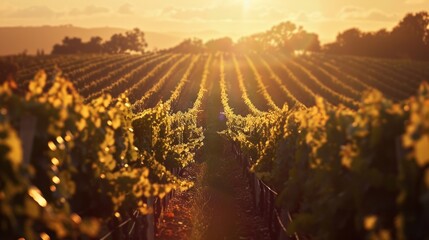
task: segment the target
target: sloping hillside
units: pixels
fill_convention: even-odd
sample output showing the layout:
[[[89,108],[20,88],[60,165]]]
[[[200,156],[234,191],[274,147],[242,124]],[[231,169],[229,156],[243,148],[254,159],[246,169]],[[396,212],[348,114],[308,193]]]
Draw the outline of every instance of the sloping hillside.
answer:
[[[34,54],[38,49],[43,50],[47,53],[50,53],[54,44],[59,43],[65,36],[82,38],[83,40],[87,40],[93,36],[99,36],[106,40],[115,33],[125,32],[126,29],[106,27],[100,28],[82,28],[69,25],[63,26],[52,26],[30,27],[0,27],[0,55],[7,55],[21,53],[26,50],[28,54]],[[149,50],[156,48],[167,48],[173,46],[181,41],[181,37],[155,32],[147,32],[143,30],[146,35],[146,39],[149,45]]]

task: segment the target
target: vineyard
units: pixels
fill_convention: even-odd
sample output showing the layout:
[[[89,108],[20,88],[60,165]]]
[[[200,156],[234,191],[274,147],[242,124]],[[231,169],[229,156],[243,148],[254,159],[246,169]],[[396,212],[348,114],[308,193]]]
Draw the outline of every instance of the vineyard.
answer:
[[[144,55],[81,55],[25,57],[21,56],[2,58],[17,63],[16,85],[6,82],[0,88],[0,235],[6,239],[152,239],[160,217],[173,193],[190,189],[196,182],[182,176],[183,170],[196,161],[205,161],[203,152],[218,148],[217,144],[223,144],[233,153],[250,184],[249,191],[272,239],[429,239],[429,86],[423,82],[429,80],[429,62],[315,54],[292,57],[281,54],[238,54],[228,53],[198,54],[148,53]]]

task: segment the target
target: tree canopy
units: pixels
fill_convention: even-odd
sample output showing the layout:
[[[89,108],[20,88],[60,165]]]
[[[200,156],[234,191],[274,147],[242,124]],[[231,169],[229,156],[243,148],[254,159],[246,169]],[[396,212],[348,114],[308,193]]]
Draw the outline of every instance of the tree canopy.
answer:
[[[204,45],[202,40],[198,39],[186,39],[176,46],[167,50],[167,51],[183,53],[210,52],[233,52],[253,52],[276,51],[281,51],[287,53],[291,53],[295,51],[318,51],[321,49],[318,35],[314,33],[310,33],[290,22],[284,22],[272,27],[269,31],[254,34],[240,39],[235,43],[231,38],[227,37],[209,40]]]
[[[137,28],[136,28],[131,31],[128,31],[123,34],[121,33],[112,35],[109,41],[103,42],[102,38],[97,36],[93,37],[87,42],[83,42],[81,38],[72,37],[74,38],[66,37],[62,40],[62,44],[55,44],[52,51],[52,54],[66,54],[89,53],[119,53],[132,52],[143,53],[148,46],[146,41],[144,32]]]
[[[176,46],[167,50],[168,51],[179,53],[200,53],[205,51],[205,47],[202,40],[197,38],[190,38],[184,40]]]
[[[240,51],[251,51],[255,52],[268,51],[280,51],[288,53],[291,53],[295,51],[320,51],[320,42],[317,34],[313,33],[309,33],[302,28],[297,26],[294,23],[287,21],[274,26],[268,31],[241,38],[237,44],[237,49]]]
[[[390,31],[384,29],[374,32],[363,32],[356,28],[349,29],[338,34],[335,42],[324,46],[324,50],[329,53],[340,54],[346,54],[379,57],[394,57],[409,58],[425,60],[429,60],[429,16],[428,12],[420,12],[416,13],[409,13]]]
[[[224,52],[229,52],[233,50],[234,48],[234,43],[232,39],[228,37],[223,37],[223,38],[208,40],[205,44],[206,49],[210,52],[215,52],[219,51]]]

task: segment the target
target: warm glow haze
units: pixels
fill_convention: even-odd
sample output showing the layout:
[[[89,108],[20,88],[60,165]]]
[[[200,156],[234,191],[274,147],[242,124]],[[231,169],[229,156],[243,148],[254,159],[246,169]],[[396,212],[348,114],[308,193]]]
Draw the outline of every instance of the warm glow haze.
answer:
[[[429,9],[429,0],[410,0],[384,1],[362,0],[358,1],[344,0],[302,0],[298,1],[284,0],[238,0],[228,1],[210,0],[140,1],[134,0],[122,1],[104,0],[86,1],[78,0],[72,1],[42,0],[37,1],[23,0],[1,0],[0,5],[0,26],[21,26],[59,25],[70,24],[83,27],[95,27],[108,26],[126,28],[138,27],[144,31],[149,31],[165,33],[178,33],[205,38],[228,35],[234,38],[244,35],[264,30],[282,21],[289,20],[303,26],[308,30],[318,33],[322,42],[333,40],[338,32],[351,27],[358,27],[363,30],[376,30],[382,28],[391,28],[407,13]]]

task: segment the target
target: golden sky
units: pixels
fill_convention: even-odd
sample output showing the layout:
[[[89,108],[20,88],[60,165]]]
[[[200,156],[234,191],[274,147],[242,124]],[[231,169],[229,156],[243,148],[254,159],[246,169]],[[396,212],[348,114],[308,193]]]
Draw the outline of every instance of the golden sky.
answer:
[[[318,33],[323,42],[334,40],[337,33],[351,27],[358,27],[365,30],[374,30],[382,28],[391,28],[408,12],[414,12],[429,9],[429,0],[294,0],[232,0],[228,1],[218,0],[132,0],[125,1],[111,0],[36,0],[0,0],[0,26],[11,26],[24,25],[29,26],[70,24],[85,27],[98,27],[107,26],[129,28],[138,27],[145,31],[153,31],[169,33],[178,32],[184,32],[195,35],[209,32],[219,36],[228,35],[234,38],[256,32],[265,30],[281,21],[290,20],[302,26],[306,29]]]

